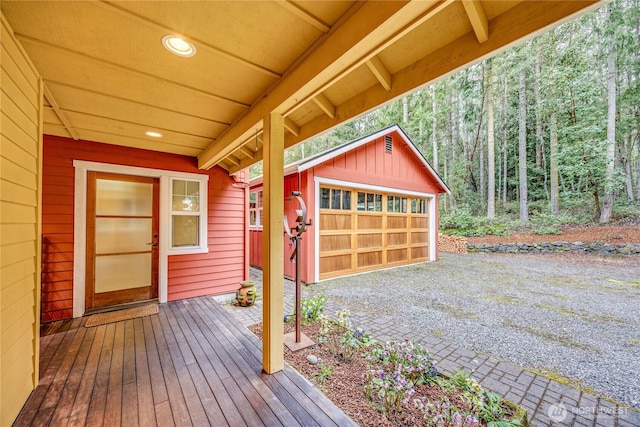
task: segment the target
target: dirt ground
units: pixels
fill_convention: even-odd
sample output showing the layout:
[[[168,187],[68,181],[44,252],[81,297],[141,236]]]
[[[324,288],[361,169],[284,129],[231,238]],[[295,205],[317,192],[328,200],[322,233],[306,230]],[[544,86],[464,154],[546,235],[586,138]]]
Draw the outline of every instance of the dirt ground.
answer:
[[[490,235],[478,237],[467,237],[468,244],[483,244],[512,243],[528,243],[551,242],[561,241],[574,242],[578,241],[585,242],[592,242],[594,241],[613,244],[640,243],[640,226],[591,226],[593,227],[573,228],[567,228],[561,229],[561,234],[544,235],[528,234],[512,234],[508,236],[496,236]]]

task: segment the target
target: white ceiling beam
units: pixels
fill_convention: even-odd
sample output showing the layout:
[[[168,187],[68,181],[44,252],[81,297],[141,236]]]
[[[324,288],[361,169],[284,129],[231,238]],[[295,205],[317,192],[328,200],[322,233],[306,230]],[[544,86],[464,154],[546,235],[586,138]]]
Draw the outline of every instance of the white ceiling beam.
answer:
[[[336,108],[326,96],[321,93],[313,97],[313,101],[321,108],[324,113],[332,119],[336,118],[335,117],[335,110]]]
[[[291,70],[244,115],[199,156],[199,167],[205,169],[209,168],[239,147],[258,124],[261,130],[262,119],[271,112],[287,113],[295,106],[308,101],[322,91],[321,89],[340,76],[344,76],[347,69],[356,68],[376,53],[379,48],[390,40],[400,36],[397,28],[412,27],[438,2],[434,1],[418,1],[356,2],[346,14],[347,18],[339,25],[335,25],[322,41],[304,60]]]
[[[62,123],[69,134],[74,140],[78,140],[79,138],[76,132],[72,127],[68,119],[51,93],[47,85],[43,83],[44,94],[52,108]]]
[[[462,0],[462,3],[465,9],[467,15],[472,25],[474,31],[479,43],[483,43],[487,41],[489,37],[489,26],[487,18],[480,0]]]
[[[323,33],[328,33],[331,27],[302,8],[298,5],[288,0],[282,1],[276,1],[276,3],[291,12]]]
[[[287,130],[296,136],[299,136],[300,132],[300,129],[298,125],[294,123],[290,118],[285,117],[285,121],[284,125]]]
[[[379,58],[378,56],[374,56],[365,63],[374,75],[379,82],[383,87],[387,91],[391,90],[391,75]]]
[[[169,33],[179,35],[196,45],[198,49],[204,48],[216,54],[241,65],[278,80],[282,76],[274,71],[229,52],[225,51],[210,44],[202,40],[192,37],[185,33],[176,30],[165,25],[142,16],[128,10],[122,8],[115,3],[107,1],[100,1],[97,4],[123,17],[144,25],[150,27],[157,29],[165,33]]]

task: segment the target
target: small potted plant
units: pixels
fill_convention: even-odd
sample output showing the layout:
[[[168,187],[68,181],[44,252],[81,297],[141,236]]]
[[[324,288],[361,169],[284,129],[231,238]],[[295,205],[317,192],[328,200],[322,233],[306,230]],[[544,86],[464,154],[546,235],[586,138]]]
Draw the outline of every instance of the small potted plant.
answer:
[[[241,287],[236,293],[236,297],[233,304],[245,307],[253,305],[258,296],[258,292],[255,288],[255,281],[250,280],[240,282]]]

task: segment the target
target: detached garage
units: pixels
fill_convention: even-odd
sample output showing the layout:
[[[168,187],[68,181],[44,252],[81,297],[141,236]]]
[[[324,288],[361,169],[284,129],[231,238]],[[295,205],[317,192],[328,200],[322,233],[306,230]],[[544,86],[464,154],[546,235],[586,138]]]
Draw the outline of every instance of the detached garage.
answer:
[[[300,190],[313,224],[302,237],[301,280],[309,284],[327,278],[418,262],[434,261],[438,258],[437,231],[438,194],[449,193],[449,189],[399,126],[395,125],[311,158],[285,167],[285,196]],[[249,215],[250,223],[250,264],[262,268],[262,177],[250,181]],[[295,274],[295,263],[289,261],[294,246],[285,238],[285,275],[292,279]],[[297,201],[285,201],[285,212],[291,226],[295,226]]]

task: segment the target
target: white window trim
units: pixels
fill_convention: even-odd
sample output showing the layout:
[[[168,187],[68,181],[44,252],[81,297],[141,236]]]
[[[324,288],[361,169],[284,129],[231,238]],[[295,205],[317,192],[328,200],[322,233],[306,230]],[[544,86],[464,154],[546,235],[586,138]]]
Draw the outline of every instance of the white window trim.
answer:
[[[169,214],[167,234],[160,234],[166,236],[167,247],[168,255],[195,254],[204,253],[208,253],[207,230],[207,216],[208,194],[208,175],[194,174],[188,174],[192,177],[180,176],[172,172],[168,178],[167,195],[168,204],[166,212]],[[175,211],[172,210],[173,183],[173,179],[193,181],[197,181],[200,183],[199,194],[199,202],[200,210],[198,214],[199,218],[199,235],[198,237],[199,245],[186,247],[175,247],[171,246],[172,227],[172,218]],[[162,182],[160,191],[163,192]],[[162,217],[161,219],[161,232],[162,230]],[[161,211],[163,209],[161,204]],[[194,214],[190,212],[189,215]]]
[[[263,204],[261,208],[258,208],[257,205],[259,198],[260,197],[256,196],[256,208],[252,211],[259,212],[259,211],[264,213],[264,191],[263,187],[259,187],[249,191],[249,202],[250,204],[250,194],[255,192],[256,193],[263,193]],[[253,225],[249,224],[249,230],[263,231],[263,225],[262,221],[263,219],[263,215],[256,215],[256,221],[260,220],[260,224]],[[250,214],[251,210],[250,205],[247,207],[249,214],[249,223],[250,221]]]
[[[428,200],[429,206],[429,212],[430,232],[430,239],[429,248],[430,248],[429,261],[436,261],[437,230],[435,227],[436,223],[435,216],[435,202],[437,195],[430,193],[425,193],[405,190],[396,188],[371,185],[320,177],[314,177],[315,191],[315,203],[314,216],[315,220],[319,225],[320,211],[320,185],[326,185],[349,188],[357,190],[367,190],[384,193],[392,193],[395,195],[420,197]],[[320,248],[320,232],[319,227],[313,227],[314,231],[314,249],[315,253],[314,274],[314,283],[319,282],[320,270],[319,262]]]
[[[73,282],[73,317],[82,317],[85,311],[86,245],[86,206],[87,172],[101,172],[160,178],[159,218],[160,222],[160,235],[158,277],[158,296],[160,304],[168,301],[168,255],[194,253],[208,253],[208,247],[206,238],[207,222],[206,207],[208,203],[207,185],[204,185],[203,201],[205,206],[204,225],[205,238],[201,241],[204,246],[197,249],[189,248],[189,252],[185,251],[169,250],[170,224],[171,217],[170,202],[170,178],[180,178],[208,183],[209,175],[197,174],[102,163],[78,160],[74,160],[74,259]]]

